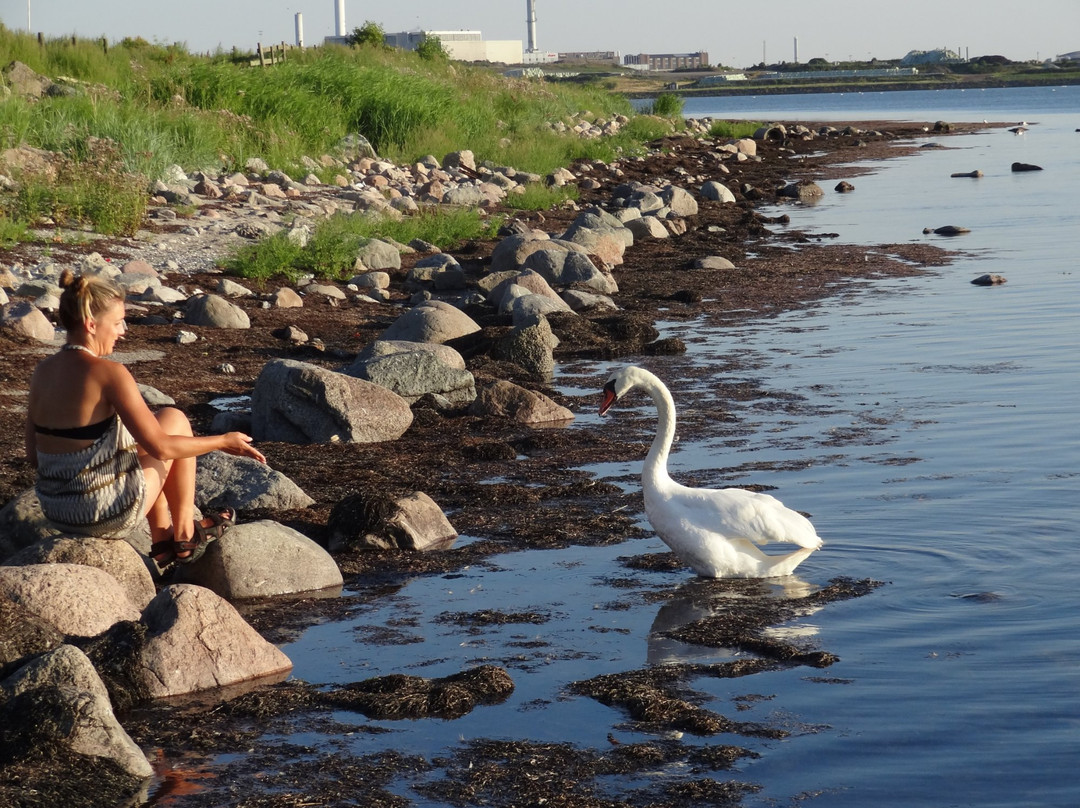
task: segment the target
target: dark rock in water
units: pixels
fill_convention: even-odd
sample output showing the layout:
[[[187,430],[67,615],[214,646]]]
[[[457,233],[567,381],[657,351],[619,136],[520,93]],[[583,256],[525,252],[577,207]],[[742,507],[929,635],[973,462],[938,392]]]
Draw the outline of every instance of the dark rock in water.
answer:
[[[1007,279],[1001,275],[993,274],[984,274],[972,280],[971,283],[975,285],[986,286],[998,285],[1006,283]]]
[[[645,354],[653,356],[670,355],[678,355],[686,352],[686,345],[679,337],[667,337],[651,342],[641,347]]]
[[[1014,162],[1011,167],[1012,172],[1020,172],[1039,171],[1043,170],[1042,167],[1036,165],[1017,162]]]
[[[931,234],[931,233],[944,236],[954,236],[969,233],[970,229],[956,226],[950,225],[934,229],[928,228],[924,228],[923,233],[926,234]]]
[[[819,199],[825,194],[820,187],[812,181],[806,180],[799,180],[786,185],[777,192],[778,197],[797,199],[804,202]]]
[[[843,193],[854,191],[854,186],[846,181],[842,181],[835,186],[835,191]]]
[[[983,173],[979,170],[973,170],[975,171],[954,173],[949,176],[955,178],[979,178],[983,176]]]
[[[700,291],[683,289],[685,290],[679,290],[671,294],[669,299],[680,303],[689,304],[700,303],[703,297]]]

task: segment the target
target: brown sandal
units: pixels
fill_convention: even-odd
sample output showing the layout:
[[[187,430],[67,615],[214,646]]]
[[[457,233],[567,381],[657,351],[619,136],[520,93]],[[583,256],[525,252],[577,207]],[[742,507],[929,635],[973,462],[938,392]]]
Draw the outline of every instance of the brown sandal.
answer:
[[[150,550],[150,556],[159,568],[163,570],[176,560],[176,550],[174,541],[171,537],[167,539],[152,543]]]
[[[236,512],[231,508],[225,507],[221,512],[205,517],[203,521],[209,520],[210,525],[204,525],[200,522],[194,523],[195,535],[191,541],[185,542],[172,542],[177,562],[183,564],[193,563],[202,557],[210,543],[222,537],[235,523]],[[181,557],[180,553],[189,553]]]

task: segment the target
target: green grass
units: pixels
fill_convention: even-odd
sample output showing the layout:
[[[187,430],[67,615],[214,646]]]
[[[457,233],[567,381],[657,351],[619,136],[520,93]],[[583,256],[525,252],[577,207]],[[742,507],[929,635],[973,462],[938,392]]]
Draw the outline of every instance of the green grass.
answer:
[[[714,121],[709,129],[709,136],[715,138],[722,138],[739,139],[752,137],[757,130],[763,125],[759,122],[749,121]]]
[[[568,185],[559,187],[542,185],[533,183],[524,187],[524,194],[509,194],[504,201],[505,206],[518,210],[539,211],[551,209],[567,201],[579,199],[579,191],[576,185]]]
[[[416,215],[399,219],[361,213],[337,214],[319,224],[304,247],[298,246],[282,231],[243,248],[224,264],[226,271],[245,278],[265,280],[280,277],[294,281],[307,273],[324,279],[343,280],[352,276],[359,248],[371,238],[392,239],[403,244],[418,238],[449,249],[468,240],[493,236],[500,222],[496,219],[484,219],[475,209],[435,208]]]
[[[29,223],[24,219],[13,219],[0,210],[0,246],[5,247],[9,247],[29,239]]]
[[[64,169],[57,178],[15,177],[19,193],[0,194],[0,207],[9,223],[31,223],[44,218],[110,233],[132,233],[144,215],[146,189],[174,163],[187,171],[233,172],[254,156],[297,177],[306,174],[305,158],[348,157],[340,148],[347,135],[363,134],[382,157],[402,164],[468,147],[478,159],[543,175],[581,158],[608,161],[643,150],[643,143],[669,133],[678,125],[671,117],[635,115],[628,100],[595,82],[582,84],[507,78],[496,72],[386,48],[331,46],[290,51],[287,62],[266,68],[248,67],[248,54],[191,55],[181,46],[152,45],[137,38],[109,44],[98,40],[50,39],[40,46],[35,38],[0,25],[0,64],[20,60],[37,72],[75,88],[73,94],[27,102],[13,96],[0,104],[0,149],[27,145],[63,155]],[[616,136],[588,140],[552,130],[552,123],[607,120],[619,113],[632,119]],[[312,247],[304,260],[331,273],[340,271],[339,247]],[[257,266],[295,265],[271,246]],[[532,191],[520,204],[540,205],[540,191]],[[110,159],[104,164],[101,144],[107,144]],[[337,171],[328,169],[320,174],[326,180]]]

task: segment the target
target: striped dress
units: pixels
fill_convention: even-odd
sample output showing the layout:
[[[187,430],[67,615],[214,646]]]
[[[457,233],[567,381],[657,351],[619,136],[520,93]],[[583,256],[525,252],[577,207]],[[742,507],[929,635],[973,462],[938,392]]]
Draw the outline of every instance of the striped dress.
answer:
[[[71,453],[55,453],[37,452],[38,468],[36,490],[44,515],[54,527],[63,532],[103,538],[122,538],[132,531],[141,518],[145,494],[145,478],[138,458],[137,443],[117,415],[107,432],[86,448]]]

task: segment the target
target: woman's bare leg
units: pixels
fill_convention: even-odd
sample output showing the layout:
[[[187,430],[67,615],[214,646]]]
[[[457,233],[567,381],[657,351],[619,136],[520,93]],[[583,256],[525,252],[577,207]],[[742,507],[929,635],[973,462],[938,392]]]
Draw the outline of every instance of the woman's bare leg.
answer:
[[[196,463],[196,458],[181,458],[165,461],[159,460],[140,450],[140,459],[146,481],[146,514],[153,543],[169,540],[175,536],[174,524],[187,525],[193,523]],[[168,434],[189,436],[193,434],[189,420],[180,410],[169,407],[159,411],[156,416],[163,430]]]

